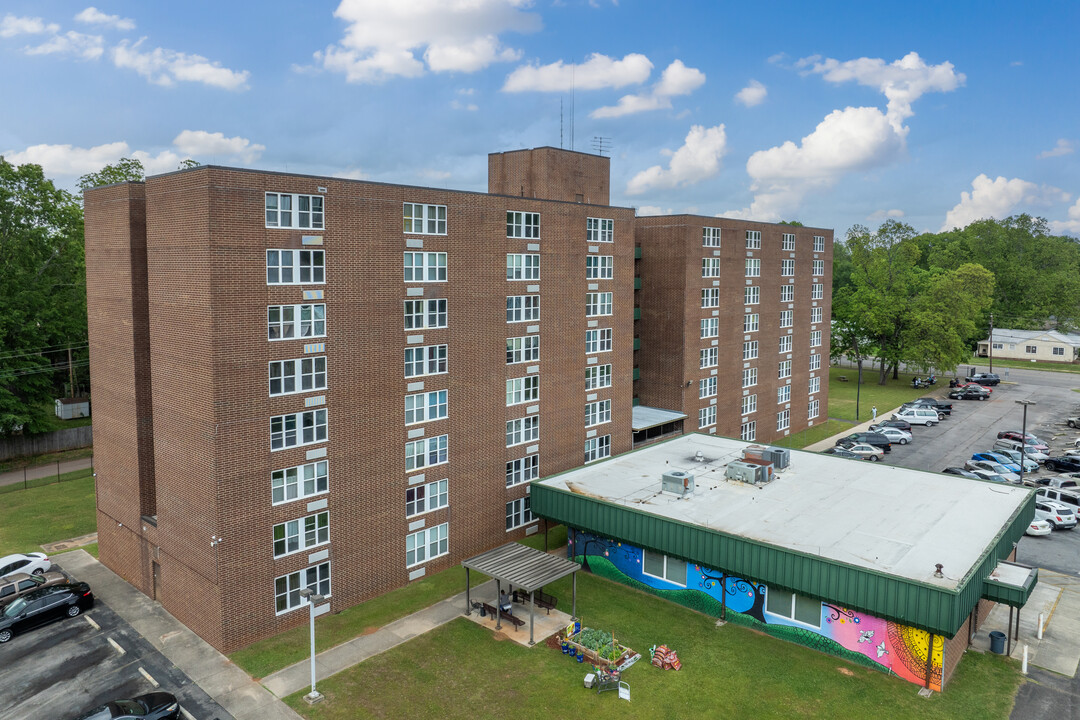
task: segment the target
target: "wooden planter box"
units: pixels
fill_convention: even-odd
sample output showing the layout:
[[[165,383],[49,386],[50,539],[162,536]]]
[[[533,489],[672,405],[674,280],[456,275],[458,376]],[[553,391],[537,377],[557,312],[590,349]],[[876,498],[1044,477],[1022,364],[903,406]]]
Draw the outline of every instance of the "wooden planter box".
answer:
[[[597,651],[582,646],[573,639],[576,635],[564,638],[570,646],[574,647],[577,653],[584,656],[589,662],[599,667],[606,667],[618,665],[635,653],[632,650],[622,645],[617,645],[617,655],[614,661],[599,657]]]

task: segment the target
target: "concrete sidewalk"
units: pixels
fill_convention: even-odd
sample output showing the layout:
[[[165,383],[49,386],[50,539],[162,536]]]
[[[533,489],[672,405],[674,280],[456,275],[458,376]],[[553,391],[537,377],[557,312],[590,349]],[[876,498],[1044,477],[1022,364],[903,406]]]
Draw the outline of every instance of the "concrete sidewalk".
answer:
[[[83,550],[74,550],[56,558],[57,564],[77,579],[89,583],[95,594],[231,715],[237,720],[300,720],[300,716],[251,678],[242,670],[163,609],[159,604],[137,590]]]
[[[49,477],[54,477],[58,475],[85,469],[90,469],[92,465],[92,457],[61,461],[0,473],[0,486],[17,484]]]

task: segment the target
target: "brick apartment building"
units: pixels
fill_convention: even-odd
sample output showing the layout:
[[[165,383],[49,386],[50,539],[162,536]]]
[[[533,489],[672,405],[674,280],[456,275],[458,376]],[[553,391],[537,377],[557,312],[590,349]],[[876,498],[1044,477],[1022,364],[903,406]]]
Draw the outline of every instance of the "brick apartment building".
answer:
[[[831,269],[831,232],[704,218],[677,218],[681,231],[609,204],[609,158],[548,148],[489,155],[489,193],[474,193],[204,166],[85,192],[91,378],[94,398],[100,560],[226,653],[304,621],[302,586],[330,596],[330,611],[343,609],[538,529],[529,507],[529,481],[631,449],[634,400],[691,414],[717,400],[716,432],[734,435],[740,428],[735,380],[740,337],[743,245],[729,240],[745,226],[761,232],[761,345],[759,394],[778,388],[765,370],[784,358],[763,351],[790,332],[780,326],[780,258],[789,256],[781,231],[797,233],[792,359],[806,367],[812,307],[827,309],[831,274],[812,277],[824,286],[822,299],[810,305],[812,235],[829,238],[814,256]],[[719,342],[718,394],[698,399],[696,384],[717,367],[697,368],[698,352]],[[791,432],[806,426],[807,392],[791,390]],[[703,224],[723,227],[724,246],[693,246]],[[718,335],[698,339],[698,319],[719,318]],[[720,287],[720,305],[701,310],[699,291]],[[781,436],[762,427],[773,412],[763,398],[757,439]],[[694,278],[714,256],[720,258],[720,275]],[[681,299],[662,277],[667,271],[679,276]],[[809,371],[797,366],[790,381],[806,385]],[[670,325],[672,317],[684,328],[681,345]],[[664,388],[686,382],[696,386],[674,394]]]

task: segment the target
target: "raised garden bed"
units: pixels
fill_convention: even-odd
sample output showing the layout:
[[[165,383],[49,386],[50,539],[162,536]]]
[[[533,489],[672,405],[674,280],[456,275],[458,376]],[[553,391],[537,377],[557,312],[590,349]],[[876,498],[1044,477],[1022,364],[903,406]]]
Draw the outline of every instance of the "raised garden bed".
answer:
[[[633,650],[617,643],[610,633],[585,627],[581,627],[577,633],[567,634],[564,640],[589,662],[598,667],[608,668],[622,664],[635,654]]]

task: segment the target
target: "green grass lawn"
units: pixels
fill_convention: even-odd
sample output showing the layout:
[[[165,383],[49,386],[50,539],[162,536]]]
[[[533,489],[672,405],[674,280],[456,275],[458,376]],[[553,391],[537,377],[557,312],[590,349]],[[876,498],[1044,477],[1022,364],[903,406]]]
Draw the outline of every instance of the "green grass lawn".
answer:
[[[93,456],[93,448],[89,447],[34,456],[26,456],[0,461],[0,472],[4,472],[25,467],[34,467],[62,462],[70,460],[89,457]]]
[[[326,701],[310,707],[302,699],[306,689],[285,699],[303,717],[319,720],[366,718],[620,718],[891,718],[940,718],[981,720],[1008,717],[1021,676],[1014,662],[997,656],[968,653],[944,692],[927,699],[917,696],[917,686],[894,677],[732,624],[716,628],[715,619],[587,573],[578,573],[578,605],[584,625],[614,631],[620,642],[643,654],[643,658],[623,675],[631,689],[631,702],[620,701],[614,692],[599,694],[582,688],[582,679],[589,669],[541,643],[530,649],[504,639],[463,617],[318,683]],[[679,652],[681,671],[664,671],[649,666],[648,647],[663,643]],[[559,598],[569,598],[569,578],[547,588]]]
[[[96,520],[94,479],[88,476],[83,478],[4,494],[0,503],[0,555],[40,550],[40,545],[85,535],[96,531]]]
[[[817,424],[808,429],[772,443],[772,445],[800,449],[821,441],[832,436],[845,431],[853,426],[853,423],[840,420],[830,419],[823,423]]]
[[[858,385],[858,369],[843,367],[830,367],[830,373],[828,413],[830,418],[837,418],[856,423],[856,400],[858,395],[859,414],[857,422],[864,422],[871,419],[871,408],[875,406],[879,409],[879,416],[903,403],[932,392],[928,389],[914,389],[911,385],[912,374],[900,373],[898,380],[893,380],[890,373],[884,386],[878,384],[878,372],[864,364],[861,391]],[[936,388],[948,387],[948,380],[940,380]],[[838,381],[840,376],[846,377],[848,382]]]

